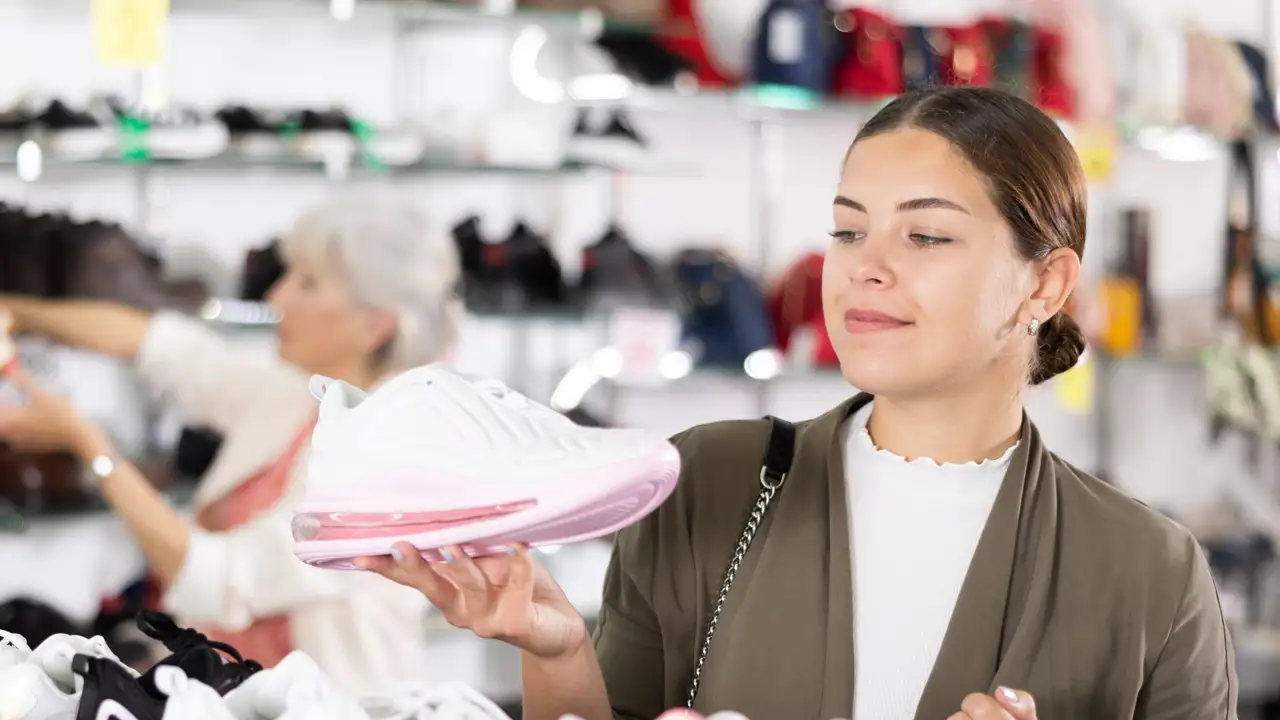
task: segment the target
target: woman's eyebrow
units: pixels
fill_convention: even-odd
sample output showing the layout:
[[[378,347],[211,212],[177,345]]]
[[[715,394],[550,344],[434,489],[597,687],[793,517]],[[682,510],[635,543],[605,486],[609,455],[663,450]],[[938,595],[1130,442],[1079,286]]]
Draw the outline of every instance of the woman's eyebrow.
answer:
[[[966,208],[952,201],[943,198],[931,197],[913,199],[902,202],[896,208],[898,212],[927,209],[949,209],[967,214],[971,214]],[[834,199],[833,204],[847,207],[860,212],[866,212],[866,207],[859,202],[838,194]]]

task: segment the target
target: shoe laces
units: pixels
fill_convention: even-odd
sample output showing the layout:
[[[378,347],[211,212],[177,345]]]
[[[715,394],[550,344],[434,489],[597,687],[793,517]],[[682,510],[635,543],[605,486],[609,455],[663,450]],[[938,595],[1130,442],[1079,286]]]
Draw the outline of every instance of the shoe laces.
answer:
[[[568,426],[574,426],[572,422],[559,413],[535,402],[519,392],[512,389],[500,380],[489,378],[472,380],[473,386],[479,391],[486,394],[507,406],[525,413],[534,413],[544,417],[562,420]]]
[[[197,630],[179,627],[170,615],[155,611],[142,611],[137,618],[137,625],[142,632],[163,644],[171,653],[178,654],[196,647],[205,646],[221,652],[230,657],[234,661],[224,665],[218,681],[219,685],[229,682],[237,685],[248,677],[264,669],[261,664],[253,660],[246,660],[236,648],[226,643],[213,640]]]

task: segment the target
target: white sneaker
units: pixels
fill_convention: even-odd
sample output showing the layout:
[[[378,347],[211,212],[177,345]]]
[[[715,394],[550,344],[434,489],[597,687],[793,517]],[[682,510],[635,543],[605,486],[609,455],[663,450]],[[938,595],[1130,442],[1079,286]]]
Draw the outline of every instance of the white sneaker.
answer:
[[[155,668],[154,677],[155,687],[167,697],[162,720],[235,720],[223,702],[223,698],[211,687],[187,676],[182,669],[174,665],[160,665]]]
[[[224,705],[234,720],[367,720],[367,715],[363,713],[355,702],[339,693],[311,657],[300,651],[293,651],[274,667],[254,674],[224,697]]]
[[[612,534],[656,509],[673,491],[681,463],[676,449],[664,439],[639,430],[585,428],[494,381],[469,378],[442,364],[413,369],[387,382],[370,395],[344,383],[313,378],[312,393],[322,399],[318,424],[313,434],[305,494],[294,520],[295,554],[309,564],[352,570],[354,557],[389,554],[394,543],[403,540],[424,551],[423,557],[434,562],[443,558],[436,549],[459,544],[471,556],[504,552],[511,544],[560,545]]]
[[[84,680],[72,671],[72,659],[76,654],[80,654],[109,659],[125,667],[111,651],[102,637],[96,636],[89,638],[59,634],[51,636],[21,660],[0,669],[0,717],[4,720],[62,720],[76,716]]]
[[[0,669],[26,660],[31,655],[31,649],[23,637],[0,629]]]
[[[474,689],[461,683],[443,683],[430,685],[403,685],[395,689],[385,698],[373,698],[361,700],[360,705],[372,720],[511,720],[498,705]]]

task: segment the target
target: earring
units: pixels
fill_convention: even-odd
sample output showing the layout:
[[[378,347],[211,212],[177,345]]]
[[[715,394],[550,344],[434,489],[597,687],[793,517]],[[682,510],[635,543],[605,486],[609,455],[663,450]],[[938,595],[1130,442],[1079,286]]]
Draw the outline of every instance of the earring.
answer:
[[[1029,323],[1027,327],[1027,334],[1032,336],[1036,335],[1040,326],[1041,322],[1038,318],[1032,318]]]

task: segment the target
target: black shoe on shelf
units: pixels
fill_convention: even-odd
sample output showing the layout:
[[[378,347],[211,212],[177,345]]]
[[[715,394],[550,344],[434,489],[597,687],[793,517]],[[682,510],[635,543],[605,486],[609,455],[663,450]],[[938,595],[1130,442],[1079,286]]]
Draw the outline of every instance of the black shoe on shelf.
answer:
[[[696,88],[696,79],[693,63],[661,46],[651,33],[628,30],[606,29],[596,41],[597,45],[606,51],[613,59],[621,73],[639,84],[657,87]]]
[[[613,110],[609,115],[608,121],[599,129],[592,128],[587,110],[580,114],[568,146],[567,156],[570,161],[624,170],[642,168],[646,163],[648,154],[646,141],[636,129],[628,115],[623,110]]]
[[[36,114],[23,104],[20,103],[0,110],[0,137],[21,135],[29,131],[34,126],[36,119]]]
[[[326,161],[331,159],[353,155],[357,148],[354,124],[350,116],[342,110],[337,108],[321,111],[309,109],[303,111],[296,116],[290,124],[298,130],[299,149],[306,156]]]
[[[569,293],[559,262],[549,248],[544,239],[523,222],[518,222],[509,237],[490,252],[500,252],[507,269],[504,285],[504,301],[516,301],[514,306],[508,305],[506,309],[517,310],[548,310],[563,309],[568,299]]]
[[[282,154],[281,134],[285,125],[285,117],[245,106],[229,106],[218,111],[215,116],[228,129],[232,148],[239,154],[250,156],[276,156]]]
[[[582,272],[578,286],[579,294],[584,301],[596,306],[662,306],[671,303],[673,291],[664,283],[661,275],[651,260],[638,250],[620,227],[613,224],[597,242],[585,248],[582,255]]]
[[[502,294],[503,281],[507,273],[505,253],[501,251],[500,246],[486,241],[482,235],[479,217],[473,215],[456,224],[451,231],[459,254],[463,278],[463,295],[467,308],[477,312],[499,312],[503,309]]]
[[[35,118],[34,127],[41,133],[43,142],[50,154],[69,160],[94,160],[114,155],[118,148],[116,120],[109,110],[94,113],[73,109],[59,99],[55,99]]]
[[[279,239],[274,239],[264,246],[249,250],[246,254],[241,280],[240,299],[245,301],[264,302],[271,288],[284,276],[286,269],[281,253]]]

